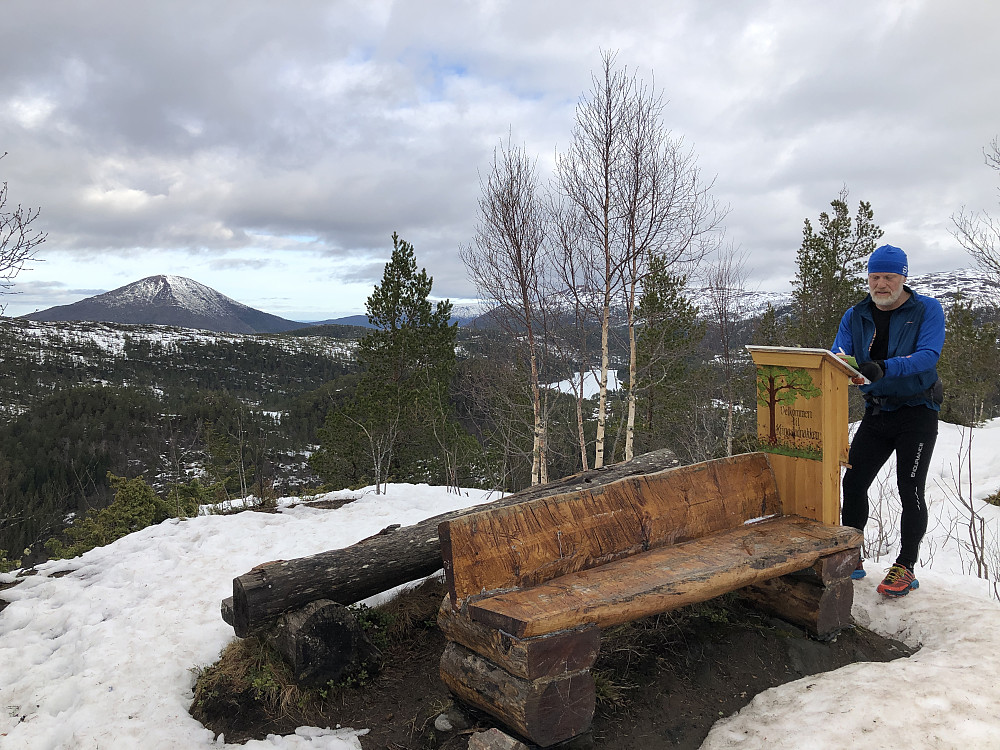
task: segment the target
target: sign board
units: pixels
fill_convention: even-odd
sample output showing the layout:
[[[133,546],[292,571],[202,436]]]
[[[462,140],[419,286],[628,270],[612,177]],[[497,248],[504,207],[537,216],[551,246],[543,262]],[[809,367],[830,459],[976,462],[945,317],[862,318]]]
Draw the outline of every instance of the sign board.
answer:
[[[747,346],[757,367],[756,378],[758,415],[757,430],[759,450],[772,454],[772,463],[783,497],[790,498],[793,508],[785,510],[828,523],[839,523],[840,466],[848,460],[847,390],[852,378],[863,378],[856,370],[827,350],[810,348]]]

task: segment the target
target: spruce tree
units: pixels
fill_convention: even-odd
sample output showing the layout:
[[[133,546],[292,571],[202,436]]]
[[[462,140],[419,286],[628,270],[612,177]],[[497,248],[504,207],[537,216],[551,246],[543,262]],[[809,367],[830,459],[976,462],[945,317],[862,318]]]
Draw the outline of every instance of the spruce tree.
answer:
[[[796,259],[798,269],[793,283],[794,317],[791,332],[792,341],[783,343],[811,347],[829,347],[835,338],[840,320],[845,310],[860,301],[866,293],[866,261],[884,232],[873,222],[873,212],[869,203],[862,201],[852,222],[847,202],[847,192],[845,188],[831,204],[833,211],[820,213],[818,232],[814,230],[808,218],[804,221],[803,238]]]
[[[706,332],[706,324],[699,320],[699,311],[685,293],[687,278],[671,271],[661,258],[654,256],[650,262],[650,273],[643,282],[642,293],[637,311],[641,330],[637,338],[637,370],[636,389],[640,396],[640,407],[638,411],[636,445],[641,452],[668,446],[689,460],[702,460],[708,457],[700,455],[693,436],[697,411],[710,400],[707,370],[701,366],[696,355]]]
[[[364,369],[353,401],[330,413],[321,435],[323,446],[310,463],[328,481],[373,482],[378,492],[387,480],[451,481],[442,468],[460,436],[453,423],[449,402],[449,386],[455,367],[455,345],[457,325],[450,323],[451,303],[446,300],[432,304],[429,298],[433,281],[424,268],[418,271],[413,246],[393,233],[393,254],[384,269],[383,278],[366,302],[367,317],[373,328],[358,341],[357,358]]]
[[[1000,392],[996,375],[1000,368],[1000,350],[997,343],[1000,336],[1000,325],[993,321],[983,319],[983,315],[972,308],[971,304],[959,296],[950,307],[946,316],[947,335],[937,369],[944,385],[945,397],[941,411],[942,419],[951,423],[968,426],[978,426],[995,415]]]

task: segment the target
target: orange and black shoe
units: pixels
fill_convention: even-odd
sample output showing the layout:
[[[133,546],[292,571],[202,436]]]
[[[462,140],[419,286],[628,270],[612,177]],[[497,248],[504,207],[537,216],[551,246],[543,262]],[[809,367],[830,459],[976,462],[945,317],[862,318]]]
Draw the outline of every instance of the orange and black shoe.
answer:
[[[896,564],[892,565],[883,581],[877,586],[877,592],[888,597],[899,597],[907,595],[911,589],[915,589],[919,587],[919,582],[915,577],[913,571],[901,564]]]

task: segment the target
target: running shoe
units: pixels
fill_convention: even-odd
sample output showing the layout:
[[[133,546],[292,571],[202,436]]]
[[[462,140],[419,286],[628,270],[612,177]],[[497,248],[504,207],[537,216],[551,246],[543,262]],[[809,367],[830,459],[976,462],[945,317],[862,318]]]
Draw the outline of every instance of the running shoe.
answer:
[[[919,587],[919,582],[915,577],[913,571],[900,564],[892,565],[883,581],[878,585],[877,589],[878,593],[888,597],[899,597],[907,595],[911,589],[915,589]]]
[[[856,568],[851,574],[851,578],[855,580],[859,580],[864,578],[866,574],[863,563],[863,559],[860,559]]]

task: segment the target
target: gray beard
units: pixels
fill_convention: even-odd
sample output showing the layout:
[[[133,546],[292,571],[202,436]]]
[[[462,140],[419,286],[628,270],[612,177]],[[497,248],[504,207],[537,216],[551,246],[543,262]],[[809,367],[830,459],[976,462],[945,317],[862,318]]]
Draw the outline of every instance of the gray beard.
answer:
[[[893,294],[877,296],[873,293],[871,295],[877,306],[883,308],[891,307],[900,299],[905,289],[901,286],[897,292]]]

